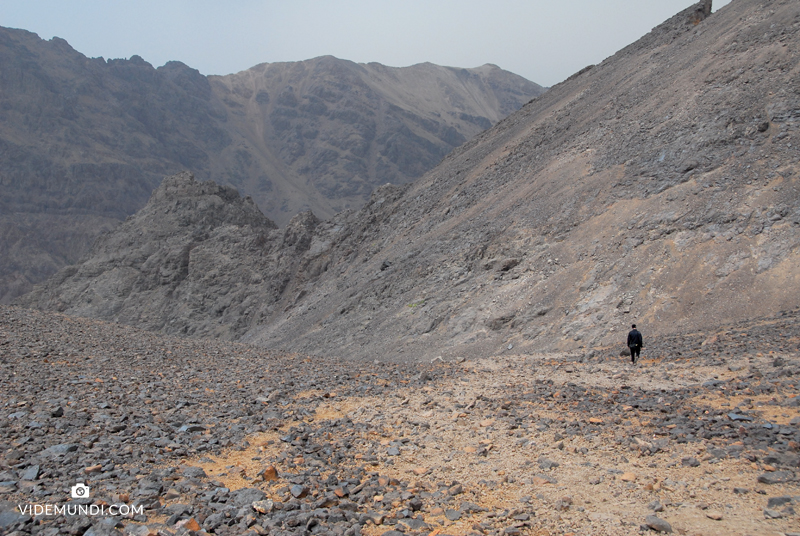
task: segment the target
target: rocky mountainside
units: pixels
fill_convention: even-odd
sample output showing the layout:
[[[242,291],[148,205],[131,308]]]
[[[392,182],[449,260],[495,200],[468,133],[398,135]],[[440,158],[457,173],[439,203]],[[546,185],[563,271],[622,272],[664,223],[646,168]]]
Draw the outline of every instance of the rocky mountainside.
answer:
[[[295,63],[261,65],[245,72],[222,77],[207,77],[177,61],[156,69],[136,55],[129,60],[88,59],[58,37],[46,42],[28,31],[0,28],[0,301],[7,302],[67,264],[79,262],[99,234],[141,208],[164,176],[188,169],[250,195],[265,214],[281,225],[308,207],[324,218],[347,207],[360,208],[374,187],[386,183],[403,184],[431,169],[446,153],[515,110],[544,90],[537,85],[491,65],[468,70],[426,64],[404,68],[364,65],[327,57]]]
[[[741,320],[772,316],[800,304],[798,180],[800,132],[800,4],[792,1],[737,0],[710,16],[709,1],[690,7],[612,57],[571,77],[493,128],[452,152],[431,172],[407,187],[380,187],[361,211],[343,213],[322,224],[307,216],[303,249],[295,247],[290,272],[259,271],[258,277],[271,282],[274,274],[287,284],[276,287],[258,285],[232,299],[237,286],[199,282],[212,272],[206,254],[190,252],[182,281],[170,280],[165,291],[120,286],[116,296],[117,272],[134,266],[138,280],[150,277],[144,255],[96,254],[88,262],[64,272],[26,298],[25,305],[155,327],[169,333],[217,333],[238,340],[310,353],[356,357],[411,359],[547,349],[593,354],[621,343],[631,322],[639,324],[649,345],[669,334],[692,332],[697,348],[714,348],[715,340],[701,335],[705,330]],[[253,249],[250,267],[281,250],[277,231],[274,238]],[[136,242],[138,227],[129,224],[108,240]],[[212,331],[211,322],[220,310],[227,328]],[[117,307],[93,300],[94,289]],[[155,195],[154,208],[166,210]],[[152,256],[165,249],[154,243]]]
[[[448,152],[513,112],[544,90],[539,86],[490,64],[474,69],[447,68],[427,63],[405,68],[394,68],[375,63],[357,64],[328,56],[297,63],[263,64],[233,75],[210,78],[211,88],[228,109],[227,124],[244,138],[229,150],[209,178],[236,186],[244,193],[252,195],[265,214],[282,225],[299,212],[308,209],[325,219],[342,210],[360,208],[377,185],[404,184],[433,168]]]

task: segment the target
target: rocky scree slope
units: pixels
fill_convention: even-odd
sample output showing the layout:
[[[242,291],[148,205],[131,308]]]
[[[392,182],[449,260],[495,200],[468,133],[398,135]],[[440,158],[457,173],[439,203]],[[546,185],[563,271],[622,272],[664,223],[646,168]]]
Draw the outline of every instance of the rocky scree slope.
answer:
[[[795,2],[740,0],[707,17],[707,1],[687,9],[614,56],[555,87],[507,119],[450,154],[439,166],[410,186],[378,188],[362,211],[342,213],[309,229],[307,245],[280,297],[245,302],[244,295],[226,309],[229,319],[247,318],[225,336],[266,345],[325,355],[411,359],[535,349],[579,351],[588,355],[622,343],[630,323],[641,324],[647,339],[690,330],[697,333],[728,322],[770,316],[798,304],[798,161],[800,6]],[[80,267],[32,295],[24,304],[110,319],[100,304],[86,305],[80,294],[100,280]],[[185,315],[189,326],[160,322],[164,331],[194,333],[212,316],[194,306]],[[123,313],[128,320],[159,311],[131,294]],[[218,286],[205,289],[211,301],[222,300],[229,288]],[[190,257],[188,276],[197,280],[203,275],[193,271]]]
[[[768,316],[800,304],[798,261],[800,140],[800,6],[796,2],[735,1],[702,21],[704,3],[686,10],[614,56],[560,84],[496,126],[453,152],[434,170],[402,192],[385,190],[376,194],[352,232],[358,238],[339,251],[332,249],[331,275],[315,283],[289,314],[250,331],[246,340],[312,351],[407,356],[464,355],[509,347],[584,351],[622,343],[630,323],[640,324],[649,336],[716,326],[729,321]]]
[[[468,70],[426,64],[396,69],[373,64],[361,65],[331,57],[286,64],[265,64],[236,75],[208,77],[177,61],[155,69],[137,55],[128,60],[87,58],[58,38],[46,41],[27,31],[0,28],[0,195],[0,301],[8,302],[67,264],[79,262],[99,234],[142,207],[163,176],[188,169],[249,194],[266,214],[283,226],[297,213],[311,208],[322,218],[347,207],[359,208],[375,185],[407,182],[433,167],[446,153],[544,91],[540,86],[491,65]],[[424,102],[411,90],[424,87]]]

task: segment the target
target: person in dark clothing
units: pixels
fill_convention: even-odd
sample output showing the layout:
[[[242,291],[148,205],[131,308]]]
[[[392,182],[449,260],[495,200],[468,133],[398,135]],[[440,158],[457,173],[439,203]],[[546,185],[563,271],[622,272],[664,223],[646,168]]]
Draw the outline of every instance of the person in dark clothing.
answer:
[[[643,346],[643,339],[641,333],[636,329],[636,325],[632,324],[632,330],[628,333],[627,344],[631,353],[632,364],[635,363],[637,357],[639,357],[641,349]]]

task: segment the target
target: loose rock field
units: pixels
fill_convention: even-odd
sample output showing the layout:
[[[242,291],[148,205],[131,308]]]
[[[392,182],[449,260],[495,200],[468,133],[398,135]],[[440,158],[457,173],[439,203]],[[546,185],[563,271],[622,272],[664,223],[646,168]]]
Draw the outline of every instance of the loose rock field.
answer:
[[[296,355],[279,355],[248,345],[165,337],[123,326],[3,306],[0,313],[0,534],[332,534],[341,535],[586,534],[625,535],[662,529],[689,535],[771,535],[800,533],[800,414],[797,310],[747,325],[732,325],[698,339],[697,334],[650,342],[635,366],[615,348],[597,348],[587,353],[497,356],[418,363],[355,362]],[[143,513],[124,516],[29,516],[18,506],[79,504],[134,506]],[[91,488],[89,499],[71,499],[70,489],[81,481]]]

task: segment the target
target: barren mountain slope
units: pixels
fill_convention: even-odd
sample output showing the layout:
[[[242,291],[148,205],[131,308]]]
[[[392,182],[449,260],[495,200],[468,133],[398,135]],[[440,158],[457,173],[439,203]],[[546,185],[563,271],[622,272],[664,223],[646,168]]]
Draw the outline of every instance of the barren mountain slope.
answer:
[[[773,314],[800,304],[798,181],[800,98],[800,5],[796,2],[737,0],[697,25],[698,6],[680,14],[608,60],[555,87],[500,124],[452,153],[441,165],[400,195],[376,193],[344,247],[330,249],[332,276],[315,283],[289,313],[251,330],[246,340],[325,353],[411,356],[467,353],[472,348],[526,347],[584,351],[621,342],[630,323],[637,322],[651,336]],[[339,241],[334,229],[319,234],[311,245]]]
[[[137,56],[127,60],[87,59],[58,37],[46,42],[30,32],[0,28],[0,211],[0,301],[7,302],[67,264],[77,262],[87,251],[96,236],[142,206],[165,173],[186,167],[205,169],[207,154],[217,145],[229,143],[228,135],[215,124],[226,112],[211,102],[206,78],[181,64],[169,64],[157,71]]]
[[[310,209],[325,220],[341,210],[360,207],[376,185],[405,183],[429,170],[454,148],[516,110],[543,90],[540,86],[490,65],[468,70],[424,64],[394,69],[376,63],[358,64],[328,56],[302,62],[263,64],[233,75],[209,78],[213,89],[229,109],[228,125],[243,135],[244,140],[226,149],[210,178],[227,181],[253,197],[265,213],[282,225],[300,211]]]
[[[182,278],[174,280],[168,308],[152,298],[157,292],[124,290],[113,297],[114,271],[120,266],[140,266],[144,279],[153,268],[144,258],[124,256],[105,264],[100,257],[61,275],[25,299],[27,305],[151,326],[136,319],[146,315],[157,316],[159,328],[169,333],[212,333],[265,345],[328,355],[402,359],[526,349],[592,352],[621,342],[630,322],[641,324],[646,342],[669,333],[702,331],[734,321],[769,316],[799,304],[797,183],[800,106],[800,3],[787,1],[737,0],[703,21],[706,2],[686,10],[608,60],[567,80],[495,127],[450,154],[437,168],[409,187],[380,187],[361,212],[346,212],[319,224],[310,215],[303,226],[304,246],[287,255],[295,264],[276,294],[255,284],[241,294],[230,294],[230,286],[207,280],[215,255],[189,256]],[[110,313],[90,298],[97,288],[123,306]],[[256,255],[281,255],[281,245],[270,245]],[[261,264],[259,276],[269,282],[275,272]],[[213,321],[236,328],[215,329]],[[134,241],[137,226],[126,230]]]
[[[67,264],[80,260],[99,233],[141,208],[164,175],[188,169],[248,193],[266,213],[282,225],[306,206],[325,217],[345,206],[361,206],[374,186],[388,182],[405,183],[433,167],[446,153],[543,91],[540,86],[492,66],[463,70],[427,65],[396,69],[359,65],[329,57],[293,64],[261,65],[257,93],[248,93],[247,82],[252,72],[209,79],[177,61],[155,69],[137,55],[128,60],[88,59],[59,38],[44,41],[28,31],[0,28],[0,301],[7,302]],[[414,82],[431,87],[424,102],[393,92]],[[369,95],[347,90],[351,85],[369,87]],[[384,83],[371,73],[381,71],[390,82]],[[272,72],[293,72],[292,77],[272,76]],[[356,132],[372,135],[354,142]],[[288,82],[299,84],[294,94]]]

